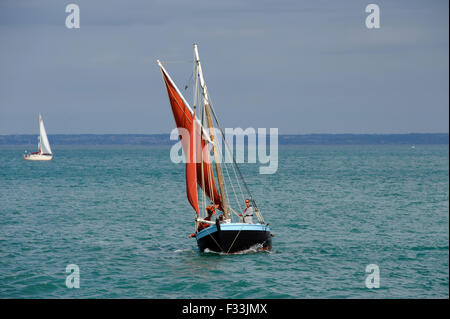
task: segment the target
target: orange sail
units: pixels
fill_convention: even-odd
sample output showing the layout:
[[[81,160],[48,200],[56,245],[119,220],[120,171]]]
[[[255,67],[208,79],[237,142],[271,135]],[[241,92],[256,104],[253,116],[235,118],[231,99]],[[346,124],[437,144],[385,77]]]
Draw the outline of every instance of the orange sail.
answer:
[[[184,141],[180,129],[184,129],[190,131],[193,122],[196,122],[191,110],[180,93],[168,74],[166,72],[164,68],[160,65],[164,80],[166,86],[171,107],[177,127],[179,130],[180,137],[182,144],[184,154],[189,154],[190,151],[189,146],[189,141]],[[198,184],[213,203],[219,205],[219,210],[222,210],[222,204],[215,182],[211,162],[209,157],[209,153],[205,151],[207,149],[205,140],[201,139],[202,150],[201,155],[197,157],[196,170],[197,177],[196,180]],[[199,135],[201,130],[199,125],[196,130],[196,135]],[[203,177],[202,174],[202,166],[203,168]]]
[[[186,162],[186,189],[188,200],[198,215],[199,215],[198,201],[197,184],[197,148],[197,138],[196,129],[197,123],[194,121],[190,123],[189,137],[190,141],[189,146],[189,155]],[[195,111],[193,117],[195,119]]]

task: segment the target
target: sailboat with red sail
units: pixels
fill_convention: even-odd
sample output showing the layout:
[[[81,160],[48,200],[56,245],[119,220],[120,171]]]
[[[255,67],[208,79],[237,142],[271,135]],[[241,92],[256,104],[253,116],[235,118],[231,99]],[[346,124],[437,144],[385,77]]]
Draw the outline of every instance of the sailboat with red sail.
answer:
[[[186,190],[187,198],[194,211],[194,233],[189,237],[194,237],[201,252],[209,251],[224,253],[235,253],[250,249],[265,250],[272,248],[272,235],[268,224],[264,220],[236,162],[229,145],[225,142],[223,148],[224,134],[213,107],[204,78],[197,47],[194,43],[194,57],[193,80],[194,84],[193,107],[191,107],[172,79],[161,61],[157,60],[167,91],[171,108],[181,141],[183,152],[186,158]],[[254,223],[252,218],[243,218],[244,202],[250,207],[258,222]],[[229,165],[222,163],[222,149],[229,153],[233,160]]]

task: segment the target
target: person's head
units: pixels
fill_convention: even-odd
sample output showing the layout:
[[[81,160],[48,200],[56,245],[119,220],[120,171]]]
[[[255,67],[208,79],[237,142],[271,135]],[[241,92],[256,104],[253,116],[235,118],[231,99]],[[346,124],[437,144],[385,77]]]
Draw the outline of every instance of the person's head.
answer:
[[[246,208],[247,207],[251,206],[250,205],[250,200],[249,199],[245,199]]]

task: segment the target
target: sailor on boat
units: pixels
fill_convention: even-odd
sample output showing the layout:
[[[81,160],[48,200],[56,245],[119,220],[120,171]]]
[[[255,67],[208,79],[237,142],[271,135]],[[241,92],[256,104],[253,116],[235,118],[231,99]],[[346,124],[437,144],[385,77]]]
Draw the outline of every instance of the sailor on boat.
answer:
[[[219,205],[210,205],[206,207],[206,209],[208,216],[203,219],[206,221],[211,221],[211,216],[212,218],[213,214],[216,214],[216,209],[218,209]],[[197,233],[206,228],[210,226],[212,226],[211,225],[205,222],[200,222],[197,228]],[[192,234],[188,237],[195,237],[195,234]]]
[[[248,199],[245,200],[246,207],[243,214],[238,215],[243,217],[243,222],[246,223],[253,224],[252,218],[253,214],[253,208],[250,203],[250,200]]]
[[[211,220],[212,215],[216,213],[216,209],[220,206],[218,205],[210,205],[206,207],[206,209],[208,216],[203,219],[210,222]],[[201,231],[201,230],[210,226],[211,226],[210,224],[206,223],[200,223],[197,229],[197,232]]]

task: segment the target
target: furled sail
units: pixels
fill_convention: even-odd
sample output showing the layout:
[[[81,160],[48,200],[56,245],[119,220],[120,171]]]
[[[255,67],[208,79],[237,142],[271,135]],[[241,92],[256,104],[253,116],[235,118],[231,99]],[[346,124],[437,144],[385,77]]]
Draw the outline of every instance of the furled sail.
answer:
[[[198,125],[199,129],[197,133],[198,135],[201,129],[204,137],[209,141],[209,137],[201,125],[199,121],[194,118],[193,112],[186,101],[161,64],[159,64],[164,80],[166,86],[171,107],[174,117],[176,125],[179,130],[183,129],[188,130],[194,120]],[[219,209],[222,210],[222,204],[216,185],[208,152],[203,151],[202,161],[198,160],[196,169],[197,175],[197,182],[211,201],[215,204],[219,204]],[[184,154],[189,154],[188,141],[183,141],[182,133],[179,131]],[[202,150],[207,149],[205,139],[201,139]],[[202,166],[203,168],[203,179],[202,176]]]
[[[41,154],[52,154],[52,153],[48,139],[46,132],[41,114],[39,114],[40,128],[40,150]]]

